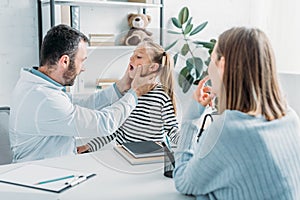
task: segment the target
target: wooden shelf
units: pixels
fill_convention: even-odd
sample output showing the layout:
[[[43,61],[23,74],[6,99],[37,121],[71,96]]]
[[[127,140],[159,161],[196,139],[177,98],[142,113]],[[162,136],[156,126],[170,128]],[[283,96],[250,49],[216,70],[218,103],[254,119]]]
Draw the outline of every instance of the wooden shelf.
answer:
[[[115,1],[97,0],[54,0],[54,2],[56,5],[60,5],[79,6],[105,6],[112,7],[110,6],[121,7],[125,7],[123,6],[130,7],[149,8],[158,8],[163,6],[160,4],[139,3],[131,2],[119,2]],[[50,2],[50,0],[40,0],[42,4],[49,4]]]

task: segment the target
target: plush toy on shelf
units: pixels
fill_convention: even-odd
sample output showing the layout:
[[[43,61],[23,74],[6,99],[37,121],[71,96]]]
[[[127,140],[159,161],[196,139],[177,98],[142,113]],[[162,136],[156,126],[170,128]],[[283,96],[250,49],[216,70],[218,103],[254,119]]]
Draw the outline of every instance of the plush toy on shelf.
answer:
[[[122,43],[129,46],[132,45],[138,45],[140,42],[148,40],[152,41],[152,33],[146,30],[146,28],[151,21],[151,17],[149,15],[143,14],[139,14],[130,13],[127,17],[128,24],[130,28],[130,29],[126,35],[123,39],[121,43]]]

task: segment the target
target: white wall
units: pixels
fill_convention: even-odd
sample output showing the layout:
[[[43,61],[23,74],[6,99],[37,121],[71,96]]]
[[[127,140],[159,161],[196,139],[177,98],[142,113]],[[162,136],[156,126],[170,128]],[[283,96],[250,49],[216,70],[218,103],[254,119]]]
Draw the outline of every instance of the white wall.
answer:
[[[235,26],[254,26],[259,28],[266,32],[272,43],[276,55],[278,70],[282,72],[293,73],[300,73],[300,60],[296,59],[298,56],[298,51],[297,47],[300,46],[300,22],[299,24],[300,13],[298,9],[300,6],[300,1],[296,0],[288,0],[284,1],[278,0],[242,0],[226,0],[220,1],[216,0],[206,1],[184,0],[178,1],[175,4],[173,0],[165,0],[167,27],[168,29],[172,28],[170,17],[177,16],[180,9],[184,6],[188,6],[193,17],[194,24],[200,24],[201,22],[208,21],[208,25],[199,36],[197,34],[197,39],[209,39],[213,37],[217,38],[220,33],[229,28]]]
[[[300,1],[295,0],[291,0],[283,1],[278,0],[274,2],[273,7],[271,15],[272,19],[270,22],[271,29],[269,33],[272,41],[272,43],[275,49],[275,53],[277,57],[277,62],[279,70],[283,72],[292,73],[296,73],[300,74],[300,61],[299,57],[300,35],[300,22],[299,24],[300,14],[299,10],[300,6]]]
[[[300,6],[300,1],[294,0],[288,0],[284,1],[278,0],[266,0],[262,1],[258,0],[254,0],[252,6],[252,10],[255,11],[250,13],[251,21],[253,25],[257,26],[265,31],[269,37],[273,46],[276,57],[278,70],[284,73],[300,73],[300,60],[295,58],[299,57],[298,56],[299,52],[297,48],[300,44],[300,24],[298,19],[300,18],[300,12],[298,11]]]
[[[11,92],[18,78],[20,69],[22,67],[26,67],[38,64],[38,47],[37,22],[36,1],[30,0],[0,0],[0,45],[1,43],[0,52],[0,70],[1,68],[0,77],[0,105],[9,105]]]
[[[283,94],[287,100],[289,104],[298,114],[300,117],[300,103],[299,105],[300,99],[300,93],[294,90],[298,87],[300,86],[300,74],[292,73],[288,73],[282,72],[284,73],[279,73],[279,76],[281,84]]]
[[[174,27],[171,23],[171,17],[177,17],[179,12],[182,7],[186,6],[190,9],[190,14],[193,18],[193,24],[198,25],[204,21],[208,21],[208,25],[201,33],[196,35],[195,39],[203,40],[207,40],[211,38],[217,38],[220,33],[229,28],[233,26],[245,25],[249,25],[250,19],[250,12],[249,8],[251,0],[242,0],[244,1],[236,0],[225,0],[221,1],[217,0],[204,1],[188,0],[181,0],[176,2],[172,0],[165,0],[165,12],[166,28],[171,29]]]

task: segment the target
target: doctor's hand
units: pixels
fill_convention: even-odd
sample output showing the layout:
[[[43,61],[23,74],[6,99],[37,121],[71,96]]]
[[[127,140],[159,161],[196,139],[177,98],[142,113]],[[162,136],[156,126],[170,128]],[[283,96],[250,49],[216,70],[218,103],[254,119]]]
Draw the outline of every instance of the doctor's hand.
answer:
[[[128,67],[122,78],[118,81],[117,80],[116,85],[121,94],[123,94],[129,90],[131,86],[132,80],[129,76],[129,65]]]
[[[193,94],[193,98],[204,107],[208,105],[212,106],[212,99],[214,98],[214,94],[211,94],[211,87],[207,86],[205,86],[205,84],[209,79],[209,77],[207,76],[200,81],[199,80],[198,86]]]
[[[141,76],[142,67],[138,67],[134,78],[131,84],[131,88],[135,91],[138,97],[143,95],[144,94],[148,93],[150,91],[157,85],[156,80],[157,73],[152,73],[146,76]]]

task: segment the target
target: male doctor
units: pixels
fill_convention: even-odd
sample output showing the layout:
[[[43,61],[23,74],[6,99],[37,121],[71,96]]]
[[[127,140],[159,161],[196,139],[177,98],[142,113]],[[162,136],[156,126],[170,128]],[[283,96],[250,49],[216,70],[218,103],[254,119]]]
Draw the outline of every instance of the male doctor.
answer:
[[[21,70],[20,78],[16,85],[12,95],[10,122],[10,140],[13,153],[13,162],[21,162],[55,157],[76,154],[75,136],[84,137],[91,137],[104,136],[115,132],[118,128],[126,119],[137,104],[137,97],[142,95],[151,90],[154,84],[156,74],[152,74],[146,77],[140,77],[141,67],[133,80],[128,77],[128,69],[122,78],[111,87],[91,95],[87,99],[77,100],[65,91],[65,86],[72,86],[77,75],[84,71],[83,64],[87,57],[87,44],[88,40],[86,36],[80,32],[66,25],[58,25],[51,28],[47,33],[43,41],[41,49],[40,67],[25,68]]]

